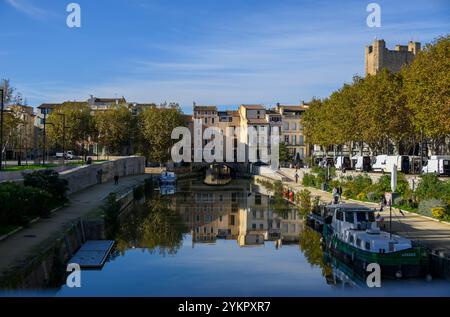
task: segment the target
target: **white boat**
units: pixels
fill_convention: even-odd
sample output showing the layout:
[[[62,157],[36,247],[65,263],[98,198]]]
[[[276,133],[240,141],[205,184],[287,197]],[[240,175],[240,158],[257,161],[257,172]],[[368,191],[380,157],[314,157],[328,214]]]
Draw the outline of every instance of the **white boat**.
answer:
[[[171,183],[176,182],[176,176],[174,172],[169,172],[166,171],[162,172],[159,178],[160,182],[165,183]]]
[[[356,204],[334,204],[326,206],[326,215],[323,228],[323,237],[328,248],[337,256],[357,267],[364,268],[370,263],[378,263],[387,275],[393,275],[414,276],[418,274],[427,260],[426,252],[422,248],[413,246],[412,241],[406,238],[380,230],[377,224],[374,211],[364,206]]]

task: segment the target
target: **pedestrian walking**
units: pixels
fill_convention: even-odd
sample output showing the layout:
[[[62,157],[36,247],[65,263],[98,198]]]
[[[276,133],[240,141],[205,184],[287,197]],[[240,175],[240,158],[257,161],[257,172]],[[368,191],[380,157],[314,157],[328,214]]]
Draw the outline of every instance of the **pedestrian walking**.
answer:
[[[119,181],[119,175],[117,174],[115,174],[114,179],[114,184],[117,185],[118,185]]]
[[[295,182],[298,183],[299,176],[297,172],[295,175]]]
[[[338,191],[339,190],[335,187],[333,187],[332,194],[334,204],[337,204],[339,200]]]
[[[342,193],[343,191],[341,186],[338,186],[337,190],[339,198],[340,201],[342,197]]]

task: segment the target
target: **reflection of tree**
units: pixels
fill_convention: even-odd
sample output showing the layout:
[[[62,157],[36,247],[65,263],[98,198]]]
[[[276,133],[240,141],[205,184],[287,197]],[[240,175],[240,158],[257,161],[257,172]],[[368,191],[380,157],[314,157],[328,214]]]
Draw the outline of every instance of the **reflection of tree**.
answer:
[[[115,239],[117,243],[117,249],[122,253],[127,249],[131,247],[144,248],[152,252],[157,248],[161,254],[175,254],[182,244],[183,234],[187,232],[187,227],[180,216],[170,204],[170,200],[165,197],[154,197],[143,205],[136,206],[135,209],[128,214],[126,220],[121,224]]]
[[[271,192],[272,196],[271,203],[272,201],[272,210],[280,216],[285,216],[291,208],[289,203],[284,197],[284,193],[285,189],[281,181],[277,181],[273,183],[269,181],[262,179],[258,179],[258,183],[262,185],[266,190]]]
[[[328,276],[332,273],[332,269],[330,265],[324,260],[324,253],[321,247],[320,234],[312,229],[304,225],[300,232],[299,243],[300,249],[305,256],[305,257],[312,266],[319,266],[322,270],[322,276]]]

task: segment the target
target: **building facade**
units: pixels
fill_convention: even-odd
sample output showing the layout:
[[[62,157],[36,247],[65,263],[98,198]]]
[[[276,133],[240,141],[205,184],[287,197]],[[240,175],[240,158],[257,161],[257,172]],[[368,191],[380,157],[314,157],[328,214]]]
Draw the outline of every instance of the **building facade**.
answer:
[[[281,116],[281,142],[284,142],[286,146],[291,158],[296,161],[302,160],[310,155],[309,145],[306,142],[303,127],[301,120],[302,114],[308,109],[309,105],[303,102],[299,105],[285,105],[277,104],[275,109]]]

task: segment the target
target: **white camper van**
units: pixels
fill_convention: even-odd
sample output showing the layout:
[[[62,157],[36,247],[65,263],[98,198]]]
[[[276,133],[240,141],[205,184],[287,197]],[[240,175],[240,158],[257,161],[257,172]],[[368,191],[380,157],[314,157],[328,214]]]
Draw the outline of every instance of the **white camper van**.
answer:
[[[356,171],[364,172],[368,172],[372,170],[372,160],[370,156],[366,156],[356,155],[352,157],[354,167]]]
[[[348,156],[337,156],[334,161],[334,165],[336,169],[341,170],[347,170],[351,168],[351,164],[350,157]]]
[[[422,168],[422,173],[436,173],[440,175],[445,175],[450,176],[450,156],[431,156],[429,160],[426,162]]]
[[[386,155],[377,155],[375,162],[372,166],[373,171],[387,172],[391,172],[394,164],[397,166],[397,171],[400,171],[404,173],[409,173],[411,169],[411,164],[409,156],[401,155],[394,155],[390,156]]]

